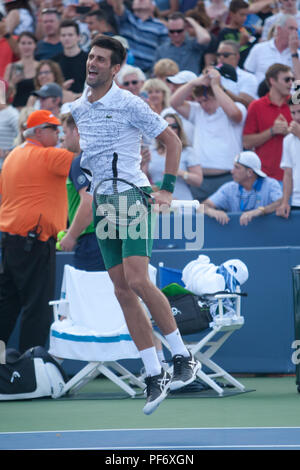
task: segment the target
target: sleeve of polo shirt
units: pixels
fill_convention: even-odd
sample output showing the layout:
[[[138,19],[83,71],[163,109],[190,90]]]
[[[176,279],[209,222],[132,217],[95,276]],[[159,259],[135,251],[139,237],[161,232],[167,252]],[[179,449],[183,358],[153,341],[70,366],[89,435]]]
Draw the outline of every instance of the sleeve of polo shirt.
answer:
[[[249,106],[247,114],[245,124],[243,131],[243,135],[255,134],[259,132],[258,122],[257,115],[257,110],[256,101],[252,101]]]
[[[70,171],[69,177],[73,184],[77,192],[81,191],[80,190],[89,186],[89,181],[86,177],[80,166],[80,158],[76,158],[72,163]]]
[[[255,44],[250,50],[250,51],[245,61],[244,65],[244,69],[247,71],[254,73],[256,72],[256,68],[257,48]]]
[[[45,156],[46,164],[49,171],[55,174],[63,176],[68,176],[74,155],[73,153],[67,150],[58,148],[49,147],[47,152]]]
[[[233,183],[230,182],[223,184],[217,191],[207,198],[213,202],[217,209],[221,209],[225,211],[230,211],[230,206],[229,202],[230,196],[232,192],[232,184]]]
[[[128,114],[129,121],[133,127],[139,128],[141,132],[146,135],[150,138],[156,138],[160,134],[167,128],[168,124],[161,116],[152,110],[148,104],[144,102],[141,98],[132,95],[126,110]]]
[[[268,195],[269,204],[276,201],[282,197],[282,190],[281,186],[279,182],[273,178],[269,178],[268,181],[269,186]]]

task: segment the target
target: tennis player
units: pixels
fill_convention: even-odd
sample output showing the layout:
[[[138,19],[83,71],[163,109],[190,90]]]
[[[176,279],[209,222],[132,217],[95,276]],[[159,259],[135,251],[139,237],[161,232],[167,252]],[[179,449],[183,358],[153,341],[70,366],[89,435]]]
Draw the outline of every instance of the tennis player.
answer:
[[[166,121],[153,111],[143,100],[126,90],[121,89],[114,83],[114,78],[119,71],[125,57],[125,50],[120,42],[110,37],[99,36],[92,43],[86,66],[86,82],[88,86],[81,97],[72,104],[71,111],[80,133],[80,146],[83,152],[81,166],[91,177],[91,192],[102,178],[110,178],[116,175],[146,190],[151,191],[150,183],[140,168],[141,159],[140,154],[141,135],[145,134],[151,138],[158,137],[166,147],[166,156],[165,173],[160,191],[153,193],[156,204],[170,206],[181,153],[181,142],[168,126]],[[149,280],[148,265],[152,247],[152,240],[148,238],[132,239],[106,239],[98,239],[106,268],[114,285],[116,296],[122,308],[129,331],[140,353],[147,375],[146,380],[147,400],[143,410],[145,414],[151,414],[166,396],[169,389],[175,390],[192,382],[196,377],[196,372],[201,366],[188,351],[183,342],[167,300],[158,288]],[[151,323],[144,311],[139,298],[143,300],[151,315],[170,345],[174,364],[172,377],[162,369],[154,346]],[[114,155],[119,155],[116,162]]]

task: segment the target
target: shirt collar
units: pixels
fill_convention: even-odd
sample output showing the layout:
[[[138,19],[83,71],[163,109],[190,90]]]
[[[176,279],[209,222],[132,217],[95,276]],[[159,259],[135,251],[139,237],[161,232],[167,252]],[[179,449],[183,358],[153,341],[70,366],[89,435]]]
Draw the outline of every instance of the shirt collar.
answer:
[[[119,88],[113,80],[111,87],[105,95],[95,102],[96,103],[100,103],[105,106],[106,105],[111,103],[111,100],[114,95],[119,91]],[[88,102],[88,97],[90,89],[88,86],[84,92],[83,97],[86,102]]]

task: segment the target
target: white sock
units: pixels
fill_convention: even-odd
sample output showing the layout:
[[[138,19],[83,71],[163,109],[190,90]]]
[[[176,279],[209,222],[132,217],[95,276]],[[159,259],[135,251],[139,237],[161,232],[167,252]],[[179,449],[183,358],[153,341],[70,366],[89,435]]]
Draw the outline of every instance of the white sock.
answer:
[[[142,361],[143,361],[147,376],[152,376],[159,375],[161,372],[161,367],[157,354],[156,349],[155,347],[152,347],[139,351]]]
[[[171,349],[173,357],[175,355],[183,355],[184,357],[188,357],[191,355],[190,354],[183,342],[181,335],[178,329],[175,330],[175,331],[167,335],[165,335],[165,337]]]
[[[165,363],[164,365],[165,358],[163,350],[162,349],[160,350],[156,350],[159,361],[162,367],[164,367]]]

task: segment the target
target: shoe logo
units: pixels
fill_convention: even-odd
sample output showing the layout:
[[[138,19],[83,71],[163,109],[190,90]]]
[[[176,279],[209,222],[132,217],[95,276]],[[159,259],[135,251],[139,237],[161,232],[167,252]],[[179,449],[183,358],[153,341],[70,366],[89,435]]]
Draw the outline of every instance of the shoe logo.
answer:
[[[10,381],[12,383],[14,382],[15,378],[21,378],[21,375],[16,371],[15,370],[12,374]]]
[[[178,309],[176,307],[172,307],[171,309],[174,317],[175,316],[178,314],[182,314],[182,312]]]

